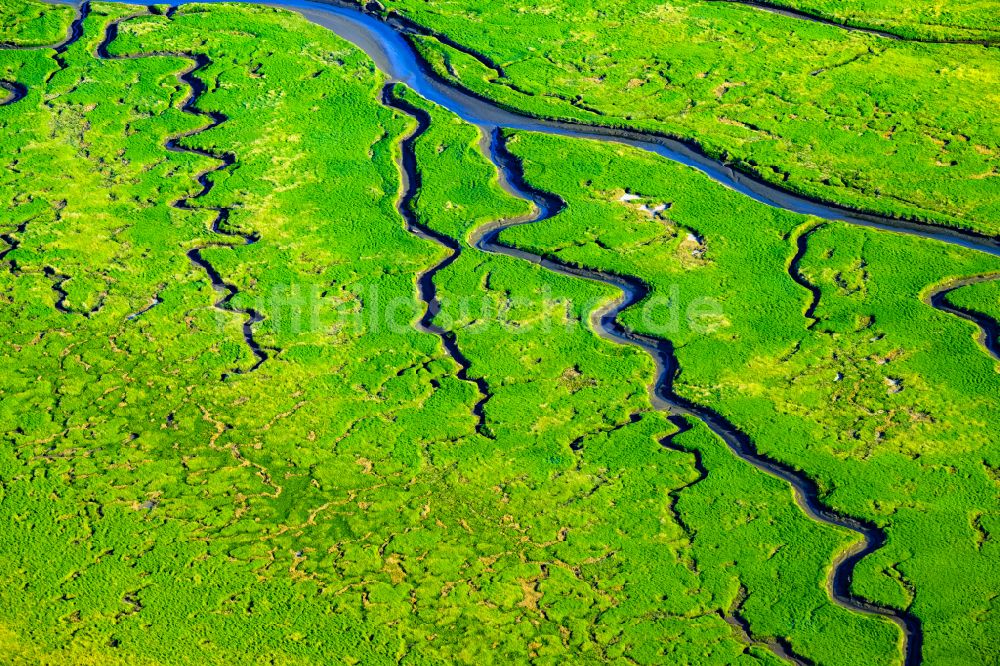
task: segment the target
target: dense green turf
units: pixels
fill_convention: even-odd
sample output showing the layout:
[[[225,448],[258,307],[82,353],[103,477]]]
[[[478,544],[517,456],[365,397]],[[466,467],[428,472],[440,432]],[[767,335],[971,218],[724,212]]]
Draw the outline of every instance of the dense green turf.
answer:
[[[9,0],[0,4],[0,44],[24,47],[32,47],[56,44],[64,39],[74,16],[72,8],[64,5],[53,5],[31,0],[14,1]]]
[[[142,46],[126,32],[116,53],[202,45],[192,34],[228,34],[203,49],[216,52],[217,62],[204,76],[221,90],[203,102],[236,113],[212,135],[187,141],[222,145],[243,157],[237,170],[217,176],[213,200],[240,204],[233,223],[255,228],[265,237],[257,246],[205,251],[225,277],[268,305],[261,339],[284,350],[253,375],[219,383],[220,373],[249,360],[236,317],[217,312],[205,273],[190,264],[184,250],[209,239],[205,215],[172,210],[166,203],[199,190],[192,177],[216,161],[163,151],[164,137],[205,123],[175,109],[187,91],[172,76],[189,65],[183,58],[157,58],[105,63],[92,57],[106,14],[132,10],[100,4],[86,26],[85,39],[65,55],[70,66],[44,88],[44,71],[31,81],[32,96],[3,110],[5,233],[27,220],[3,277],[6,300],[3,391],[4,567],[3,619],[6,655],[26,661],[124,661],[251,662],[247,644],[291,663],[362,653],[387,660],[400,648],[398,633],[363,614],[360,591],[340,596],[322,590],[380,574],[365,534],[377,536],[374,503],[378,485],[357,459],[399,446],[401,459],[384,463],[386,478],[418,462],[413,441],[395,444],[401,432],[443,438],[470,419],[458,392],[434,393],[428,382],[449,372],[433,342],[402,332],[333,327],[358,300],[351,291],[378,287],[385,298],[413,301],[412,272],[434,253],[404,233],[393,213],[396,185],[391,142],[403,126],[375,101],[379,80],[364,57],[323,31],[271,10],[213,10],[212,17],[149,19]],[[47,266],[66,276],[68,314],[59,314]],[[327,134],[301,131],[319,112],[329,119]],[[389,518],[397,516],[396,487],[381,494]],[[126,319],[157,295],[164,301],[136,319]],[[427,402],[438,405],[434,420],[420,422]],[[280,313],[303,298],[296,321]],[[317,582],[317,570],[346,573]],[[325,552],[338,539],[346,555]],[[296,39],[295,55],[278,56]],[[270,136],[258,135],[260,126],[277,128]],[[414,482],[414,498],[428,494]]]
[[[211,158],[162,150],[164,139],[207,123],[178,109],[188,91],[174,77],[190,65],[178,56],[104,62],[92,56],[107,21],[133,9],[97,4],[80,41],[65,54],[66,69],[47,56],[25,80],[32,94],[0,112],[6,151],[4,232],[16,248],[6,254],[3,398],[3,530],[0,552],[7,578],[0,604],[4,652],[13,660],[87,663],[252,663],[262,654],[284,663],[357,658],[370,662],[448,658],[468,662],[556,659],[570,651],[583,662],[621,656],[641,662],[776,663],[766,648],[747,647],[726,621],[743,578],[722,569],[700,572],[670,494],[697,478],[689,455],[663,450],[656,441],[671,429],[645,402],[648,358],[597,340],[580,324],[566,330],[564,311],[554,307],[552,328],[537,328],[538,310],[523,304],[543,290],[559,303],[573,299],[577,321],[605,290],[552,278],[529,266],[489,259],[490,299],[503,326],[462,340],[496,388],[486,412],[495,441],[475,435],[471,407],[478,397],[432,337],[415,333],[414,274],[441,258],[436,247],[407,235],[393,209],[398,183],[392,157],[405,122],[376,103],[379,78],[357,52],[320,30],[272,10],[211,8],[131,20],[110,49],[115,56],[197,48],[212,58],[200,107],[231,116],[218,128],[180,143],[238,156],[237,166],[212,174],[213,190],[192,206],[233,206],[232,225],[261,236],[255,245],[203,250],[224,279],[241,289],[233,303],[257,308],[267,317],[253,332],[272,357],[251,375],[218,376],[253,361],[240,333],[241,317],[215,309],[207,276],[184,256],[188,248],[227,240],[205,229],[215,213],[177,210],[167,204],[200,191],[193,176],[219,164]],[[524,204],[489,189],[491,171],[473,151],[433,156],[433,141],[469,141],[468,127],[447,125],[420,145],[443,165],[418,202],[437,227],[461,234],[463,210],[478,220],[524,212]],[[776,495],[813,564],[766,567],[745,580],[749,606],[786,579],[847,629],[858,619],[834,610],[815,591],[821,564],[840,537],[812,527],[791,505],[785,491],[752,474],[746,480],[764,503]],[[446,279],[454,298],[477,288],[486,265],[465,260]],[[459,185],[447,195],[456,206],[439,206],[441,188]],[[780,621],[760,630],[780,634],[788,625]],[[586,452],[574,454],[567,444],[579,438]]]
[[[916,44],[885,39],[726,3],[697,0],[585,2],[562,0],[541,6],[468,0],[444,4],[397,0],[385,4],[483,54],[502,67],[504,77],[475,59],[427,37],[416,40],[437,71],[479,93],[529,113],[667,133],[695,140],[708,154],[740,166],[766,180],[806,194],[870,210],[1000,233],[1000,122],[996,92],[1000,87],[1000,68],[995,50],[977,46]]]
[[[629,325],[674,339],[681,368],[676,387],[684,396],[721,412],[749,434],[765,454],[804,470],[819,481],[831,506],[886,526],[890,544],[859,566],[855,589],[873,599],[914,610],[925,622],[927,663],[981,663],[989,660],[1000,617],[994,609],[998,551],[991,527],[1000,515],[995,471],[998,449],[992,434],[1000,418],[995,399],[1000,383],[994,362],[970,337],[968,323],[928,307],[921,300],[922,292],[947,278],[999,270],[1000,260],[934,242],[829,223],[810,234],[801,277],[822,291],[812,327],[803,315],[811,297],[784,269],[795,250],[789,238],[805,220],[757,204],[711,184],[704,176],[625,148],[522,133],[510,145],[525,161],[531,183],[568,200],[569,210],[545,224],[506,231],[506,240],[575,263],[640,277],[652,283],[654,297],[672,298],[680,305],[673,321],[670,308],[638,307],[624,315]],[[670,206],[655,218],[638,207]],[[622,202],[625,190],[641,198]]]

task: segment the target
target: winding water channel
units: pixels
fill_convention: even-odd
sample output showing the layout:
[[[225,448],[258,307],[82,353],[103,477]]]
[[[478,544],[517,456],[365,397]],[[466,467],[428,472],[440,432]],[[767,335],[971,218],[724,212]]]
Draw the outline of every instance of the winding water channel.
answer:
[[[831,600],[849,610],[886,617],[899,626],[903,636],[903,664],[910,666],[920,663],[922,635],[919,621],[912,615],[876,605],[850,593],[851,577],[857,562],[886,543],[886,534],[873,524],[836,513],[822,504],[816,484],[808,477],[759,454],[750,439],[719,414],[679,397],[672,388],[679,368],[670,342],[637,334],[618,323],[619,313],[645,298],[650,289],[643,281],[574,267],[503,244],[497,237],[508,226],[549,219],[566,205],[559,197],[533,189],[524,182],[519,162],[507,152],[500,127],[624,143],[694,167],[718,181],[763,203],[794,211],[948,241],[1000,254],[1000,246],[989,239],[907,223],[856,216],[781,192],[716,163],[679,142],[662,137],[525,117],[455,88],[434,77],[399,31],[414,30],[410,23],[388,24],[353,8],[294,1],[280,4],[297,9],[308,19],[331,30],[363,49],[392,81],[404,83],[414,91],[482,129],[489,142],[485,152],[498,169],[503,186],[513,194],[534,203],[537,214],[527,219],[507,220],[482,227],[471,234],[470,240],[477,249],[530,261],[550,271],[611,285],[622,291],[622,296],[592,313],[591,324],[598,335],[613,342],[641,348],[656,361],[657,375],[649,390],[652,404],[670,415],[702,421],[742,460],[791,486],[798,506],[813,520],[853,531],[861,537],[854,546],[841,553],[831,567],[827,585]],[[406,184],[399,208],[411,229],[426,238],[427,230],[415,228],[404,203],[420,180],[414,163],[406,158],[410,151],[404,150],[403,168]],[[422,283],[443,267],[439,265],[422,275],[419,284],[428,313],[420,322],[427,329],[434,309],[434,291]],[[780,644],[772,644],[772,649],[788,661],[799,664],[808,663]],[[418,113],[387,95],[384,101],[426,123]],[[448,264],[461,249],[437,236],[428,238],[449,248]],[[446,342],[443,331],[431,330]],[[420,126],[406,141],[411,141],[421,130]],[[462,365],[461,353],[454,357]]]
[[[533,202],[538,213],[528,220],[507,220],[483,226],[472,233],[470,241],[479,249],[530,261],[556,273],[607,284],[620,290],[623,295],[591,313],[591,326],[599,336],[612,342],[640,348],[655,360],[657,371],[655,379],[650,386],[650,398],[654,407],[671,415],[671,420],[682,428],[675,417],[701,421],[740,458],[765,473],[788,483],[793,491],[796,502],[805,514],[815,521],[850,530],[860,535],[862,540],[838,556],[827,579],[827,588],[833,602],[850,610],[887,617],[899,626],[905,638],[904,664],[919,664],[921,633],[919,621],[914,616],[878,606],[852,594],[850,588],[854,567],[865,556],[881,547],[886,542],[885,534],[874,524],[836,513],[821,503],[817,486],[810,478],[760,454],[749,438],[721,415],[705,407],[697,405],[675,393],[672,385],[680,369],[670,341],[639,334],[622,325],[618,320],[619,314],[648,297],[650,288],[639,279],[615,275],[573,266],[502,243],[497,238],[504,230],[518,224],[541,222],[557,214],[566,205],[559,197],[533,188],[525,182],[519,161],[507,151],[503,135],[495,130],[490,134],[489,153],[500,171],[504,188],[510,193]],[[793,654],[784,644],[772,644],[771,648],[787,660],[799,664],[810,663]]]
[[[414,118],[416,122],[414,129],[403,138],[399,165],[401,177],[401,195],[397,202],[397,210],[405,222],[408,230],[419,238],[435,243],[447,251],[446,256],[438,263],[417,275],[417,283],[420,299],[425,306],[425,312],[416,324],[418,330],[439,337],[446,352],[459,365],[458,378],[475,386],[480,397],[471,411],[477,419],[477,433],[489,439],[495,439],[485,424],[485,404],[490,395],[489,386],[485,378],[472,378],[469,374],[471,363],[460,350],[455,333],[440,327],[434,321],[441,308],[434,277],[457,259],[461,251],[461,246],[455,239],[437,232],[418,221],[411,206],[421,187],[421,180],[414,146],[418,138],[430,127],[431,119],[429,114],[398,97],[393,91],[394,83],[389,83],[383,88],[382,101],[384,105],[395,109]]]
[[[1000,280],[1000,274],[993,273],[954,280],[950,281],[931,290],[925,297],[924,302],[934,308],[966,320],[978,327],[978,344],[1000,364],[1000,323],[984,314],[964,309],[953,304],[948,301],[949,294],[963,287],[988,282]]]
[[[1000,256],[1000,239],[969,231],[954,229],[851,210],[796,194],[764,182],[703,154],[696,145],[654,133],[534,117],[511,110],[438,78],[417,54],[405,35],[414,33],[436,35],[406,20],[393,16],[384,21],[351,4],[312,2],[308,0],[282,0],[278,2],[257,2],[253,3],[295,10],[312,22],[326,28],[362,49],[391,81],[403,83],[424,98],[439,105],[472,124],[488,129],[498,127],[625,144],[695,168],[717,182],[769,206],[826,219],[937,240]],[[185,5],[185,0],[172,0],[171,6]],[[497,65],[486,59],[486,65],[497,70]],[[227,0],[206,0],[210,2],[223,2]]]
[[[125,60],[149,57],[181,57],[191,61],[190,66],[177,75],[177,80],[189,89],[181,107],[184,112],[206,119],[206,125],[169,137],[164,144],[165,149],[172,152],[193,154],[213,160],[218,165],[202,170],[195,178],[201,190],[194,194],[182,197],[169,204],[176,209],[189,211],[206,210],[215,214],[209,229],[214,234],[223,238],[236,239],[249,246],[259,241],[259,235],[226,228],[231,214],[231,208],[196,206],[192,202],[206,196],[213,188],[212,174],[228,169],[236,163],[235,155],[225,152],[211,152],[182,145],[181,140],[217,127],[227,120],[226,116],[217,112],[204,112],[197,107],[197,101],[207,87],[196,74],[211,63],[206,55],[180,52],[146,53],[139,56],[115,56],[109,53],[108,47],[116,39],[121,24],[149,13],[145,10],[113,21],[107,25],[104,37],[95,50],[96,58],[107,60]],[[220,241],[202,243],[186,253],[191,263],[205,272],[214,290],[222,296],[212,305],[219,311],[243,316],[242,332],[245,343],[256,360],[249,368],[236,367],[221,376],[224,381],[230,374],[245,374],[255,371],[269,358],[268,354],[256,341],[253,330],[254,325],[264,320],[263,315],[251,308],[238,308],[230,302],[240,292],[235,285],[226,281],[212,263],[204,257],[203,250],[211,248],[233,248],[232,242]],[[152,304],[135,315],[142,314],[161,301],[157,295]],[[168,19],[174,10],[168,11]],[[86,17],[86,9],[80,15]]]
[[[905,666],[920,664],[922,636],[919,620],[910,614],[878,606],[850,593],[851,577],[857,562],[885,544],[886,534],[873,524],[836,513],[821,503],[817,486],[810,478],[760,454],[748,437],[718,413],[678,396],[672,386],[679,369],[671,342],[634,333],[618,322],[619,313],[645,298],[650,288],[641,280],[575,267],[512,247],[497,240],[502,231],[511,225],[543,221],[558,213],[566,205],[558,196],[534,189],[525,182],[519,161],[507,151],[502,128],[622,143],[698,169],[717,182],[767,205],[821,218],[946,242],[1000,257],[1000,240],[972,233],[850,211],[783,191],[702,155],[696,147],[656,134],[533,118],[501,107],[434,77],[403,35],[422,29],[404,20],[383,21],[355,7],[314,3],[303,0],[264,3],[291,9],[362,48],[391,82],[399,82],[483,130],[485,152],[500,172],[502,184],[509,193],[534,203],[536,215],[484,225],[470,236],[477,249],[530,261],[550,271],[614,286],[623,295],[592,313],[592,328],[604,339],[642,349],[656,361],[657,375],[650,389],[651,402],[682,427],[684,418],[702,422],[724,441],[734,455],[767,474],[788,483],[801,510],[813,520],[852,531],[861,537],[855,545],[839,555],[830,570],[827,586],[832,601],[850,610],[885,617],[901,627]],[[426,126],[427,119],[387,92],[382,102],[417,118],[418,128],[404,140],[403,187],[399,209],[411,231],[448,249],[448,256],[418,277],[418,288],[428,310],[420,322],[423,331],[439,336],[450,355],[458,361],[464,375],[468,368],[452,334],[433,324],[437,301],[432,277],[456,258],[462,246],[417,224],[407,206],[420,181],[412,155],[412,142]],[[254,342],[251,329],[261,315],[227,306],[235,291],[200,256],[200,248],[192,251],[191,260],[205,270],[216,290],[229,292],[215,307],[245,315],[244,337],[257,357],[256,367],[268,357]],[[192,88],[183,110],[200,115],[195,103],[203,88],[193,73],[207,62],[186,53],[195,62],[179,77]],[[172,205],[185,207],[210,189],[209,173],[230,166],[232,155],[198,152],[221,161],[221,165],[197,176],[204,190]],[[228,211],[217,208],[213,232],[241,236],[246,244],[258,238],[220,230]],[[928,302],[938,309],[953,312],[942,306],[944,294],[960,285],[956,282],[928,296]],[[771,647],[789,662],[808,663],[778,644]],[[984,345],[992,350],[996,343],[996,326],[984,328]],[[115,34],[111,29],[97,55],[108,58],[106,47]],[[61,48],[78,38],[79,20]],[[176,145],[177,136],[169,142],[168,149],[196,152]],[[226,120],[213,116],[201,131]],[[486,384],[476,382],[484,399],[489,395]],[[798,256],[804,253],[805,234],[800,238]],[[482,400],[476,407],[482,424]]]

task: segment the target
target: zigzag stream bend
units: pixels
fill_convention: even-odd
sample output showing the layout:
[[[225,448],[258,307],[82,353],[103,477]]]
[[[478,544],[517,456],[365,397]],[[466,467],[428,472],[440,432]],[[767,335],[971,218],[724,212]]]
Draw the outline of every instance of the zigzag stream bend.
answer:
[[[949,302],[948,297],[952,292],[967,286],[989,282],[1000,281],[1000,273],[995,273],[951,280],[930,290],[924,297],[924,303],[938,310],[966,320],[979,328],[978,342],[982,349],[998,363],[1000,363],[1000,323],[984,314],[964,309]]]
[[[461,246],[456,240],[435,231],[418,221],[411,205],[421,186],[421,178],[416,164],[415,143],[430,126],[431,119],[428,113],[410,104],[395,94],[393,83],[387,83],[382,92],[382,104],[415,119],[417,126],[402,139],[400,160],[401,194],[397,202],[397,211],[403,219],[409,232],[422,239],[435,243],[448,251],[447,256],[431,268],[426,269],[417,276],[418,296],[425,306],[425,312],[415,324],[418,331],[438,336],[446,352],[459,367],[458,378],[475,386],[480,396],[472,411],[477,420],[477,432],[486,438],[494,439],[485,422],[485,405],[490,396],[488,383],[483,377],[474,378],[469,375],[471,364],[458,347],[456,333],[444,329],[433,322],[441,308],[433,278],[457,259],[461,251]]]
[[[827,589],[832,601],[849,610],[888,618],[903,631],[903,666],[915,666],[920,663],[922,633],[918,619],[910,614],[879,606],[852,594],[850,590],[853,571],[859,561],[881,547],[886,541],[885,533],[874,524],[837,513],[822,504],[817,485],[810,478],[760,454],[749,438],[721,415],[705,407],[692,403],[674,392],[673,383],[680,370],[671,341],[639,334],[623,326],[617,319],[623,311],[645,299],[651,288],[639,279],[574,266],[501,243],[497,237],[506,229],[519,224],[541,222],[559,213],[567,205],[558,196],[535,189],[525,182],[520,162],[508,152],[501,130],[494,129],[488,136],[487,153],[498,169],[504,189],[513,195],[532,202],[538,213],[527,219],[505,220],[480,227],[471,234],[469,243],[486,252],[506,255],[534,263],[553,272],[609,285],[621,291],[623,295],[591,313],[591,326],[597,335],[612,342],[642,349],[654,359],[658,371],[650,389],[650,398],[654,407],[668,413],[676,426],[678,417],[702,422],[725,443],[734,455],[765,473],[786,482],[792,489],[796,503],[805,514],[815,521],[854,532],[861,537],[861,541],[840,554],[833,563],[827,581]],[[786,659],[800,664],[808,663],[786,650],[784,645],[770,644],[772,649]]]
[[[206,118],[209,122],[201,127],[175,135],[167,139],[164,146],[168,151],[198,155],[217,161],[218,165],[198,173],[195,180],[201,188],[199,192],[173,201],[170,205],[175,208],[188,211],[206,210],[214,212],[215,216],[209,228],[215,235],[242,240],[242,245],[250,245],[260,240],[259,235],[224,229],[231,212],[231,208],[194,206],[192,202],[206,196],[213,187],[212,174],[229,168],[236,164],[236,156],[226,152],[215,152],[182,146],[181,140],[218,127],[228,119],[223,113],[203,111],[197,107],[198,99],[206,90],[206,85],[195,75],[212,63],[205,54],[181,52],[154,52],[137,55],[116,56],[109,53],[108,47],[117,37],[120,24],[139,17],[151,15],[151,7],[146,10],[118,19],[108,24],[104,38],[96,49],[97,58],[107,60],[130,60],[148,57],[178,57],[191,61],[191,65],[177,75],[178,80],[190,90],[180,108],[186,113]],[[235,285],[225,281],[219,272],[204,256],[203,251],[209,248],[232,248],[234,244],[221,241],[206,242],[188,251],[187,255],[191,263],[205,272],[214,290],[223,295],[212,305],[219,311],[243,316],[242,334],[245,343],[255,358],[253,365],[248,368],[235,368],[221,376],[223,380],[234,374],[245,374],[255,371],[270,357],[254,338],[253,326],[265,318],[255,309],[234,307],[230,301],[240,292]],[[166,11],[166,18],[171,19],[176,7]]]

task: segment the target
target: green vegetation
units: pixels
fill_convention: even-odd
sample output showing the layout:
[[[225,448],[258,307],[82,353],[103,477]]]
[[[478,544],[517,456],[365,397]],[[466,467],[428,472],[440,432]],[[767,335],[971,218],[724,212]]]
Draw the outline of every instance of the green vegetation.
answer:
[[[611,288],[468,246],[473,230],[500,219],[529,219],[531,205],[504,192],[473,128],[399,86],[394,92],[432,120],[413,145],[420,184],[410,208],[421,224],[460,243],[461,253],[434,277],[441,306],[434,323],[453,334],[475,382],[465,381],[440,340],[414,325],[424,313],[416,277],[447,258],[446,249],[408,232],[399,213],[401,142],[418,123],[381,102],[385,79],[356,48],[293,13],[249,5],[186,5],[175,11],[97,2],[67,51],[0,49],[0,78],[25,86],[27,96],[0,109],[0,323],[6,331],[0,351],[0,649],[10,663],[148,664],[491,663],[781,664],[776,646],[817,664],[897,665],[901,633],[893,623],[834,605],[824,587],[831,564],[856,536],[812,521],[796,504],[788,486],[739,460],[701,423],[672,422],[648,400],[655,365],[645,353],[600,339],[588,326],[591,311],[619,295]],[[569,207],[551,220],[510,229],[503,240],[574,263],[641,278],[652,286],[651,305],[624,314],[627,325],[676,342],[679,393],[728,417],[765,453],[816,478],[830,507],[884,526],[890,542],[857,568],[854,591],[884,605],[909,609],[924,621],[926,664],[988,663],[996,658],[1000,458],[995,432],[1000,375],[963,320],[924,304],[927,290],[954,278],[1000,271],[1000,260],[929,241],[817,221],[761,206],[685,168],[621,146],[516,132],[509,143],[533,185],[564,197]],[[0,0],[4,41],[41,46],[62,40],[72,17],[70,9]],[[985,221],[995,212],[990,177],[967,187],[958,176],[912,192],[920,210],[961,210],[977,191]],[[997,317],[996,281],[952,291],[951,304]],[[691,5],[698,26],[746,8]],[[833,60],[840,40],[870,40],[816,25]],[[927,174],[916,167],[893,182],[900,193]],[[655,30],[687,26],[667,11]],[[247,331],[268,357],[257,368]],[[120,29],[103,58],[99,48],[117,21]],[[471,57],[450,54],[458,71],[472,67]]]
[[[251,662],[247,647],[286,663],[346,658],[490,660],[556,659],[570,651],[586,662],[628,657],[640,662],[776,663],[767,648],[751,646],[726,621],[745,586],[747,607],[776,594],[775,579],[804,592],[787,600],[855,633],[869,621],[833,608],[818,591],[821,568],[843,538],[814,526],[793,507],[784,488],[755,473],[744,477],[750,493],[789,517],[770,537],[777,544],[794,534],[805,562],[775,562],[746,578],[725,569],[699,572],[670,494],[697,479],[690,457],[658,445],[672,427],[648,408],[644,385],[653,368],[642,354],[605,344],[577,323],[605,290],[551,276],[515,261],[466,255],[442,281],[454,303],[486,279],[503,335],[461,335],[476,368],[495,383],[486,412],[493,440],[476,435],[471,410],[477,397],[432,337],[415,333],[414,274],[441,259],[436,248],[405,233],[393,209],[398,187],[393,153],[407,122],[376,103],[381,82],[367,61],[337,38],[270,9],[199,7],[127,21],[109,50],[115,61],[92,56],[108,23],[134,9],[98,3],[62,67],[51,57],[26,84],[32,95],[0,113],[9,168],[5,170],[5,308],[9,331],[3,380],[3,533],[0,556],[9,575],[0,602],[4,651],[15,661],[95,663]],[[460,236],[472,220],[525,213],[525,204],[500,194],[466,126],[443,124],[421,141],[422,156],[441,163],[416,204],[421,211],[436,210],[433,226]],[[198,130],[208,120],[179,110],[188,90],[175,76],[191,66],[186,58],[140,54],[196,49],[212,61],[196,74],[208,84],[197,106],[229,117],[215,129],[179,140],[182,146],[238,157],[236,165],[210,174],[213,189],[199,198],[195,175],[218,167],[217,159],[161,148],[168,138]],[[240,289],[233,306],[257,308],[266,318],[253,331],[271,357],[253,374],[219,376],[253,361],[240,332],[243,318],[215,309],[208,276],[185,257],[189,249],[223,241],[235,245],[202,250],[222,277]],[[217,207],[232,208],[227,227],[259,235],[259,242],[245,246],[208,231]],[[539,312],[522,304],[544,290],[556,303],[576,303],[574,310],[552,309],[553,327],[535,329]],[[793,630],[780,618],[761,626],[761,637]],[[466,148],[436,155],[439,140]],[[195,211],[169,205],[187,197]],[[749,470],[726,458],[733,475]]]
[[[623,316],[630,327],[673,339],[681,368],[675,389],[694,402],[712,407],[748,434],[766,455],[805,471],[819,482],[831,507],[885,526],[890,542],[858,567],[854,588],[868,598],[913,611],[924,621],[926,663],[982,663],[990,661],[1000,616],[995,609],[997,494],[997,446],[991,434],[1000,419],[995,398],[1000,382],[993,360],[969,337],[969,323],[926,306],[920,298],[926,289],[949,278],[998,271],[1000,260],[956,247],[831,223],[812,231],[800,268],[802,277],[821,291],[813,327],[803,315],[812,296],[784,270],[794,250],[790,239],[805,219],[763,206],[715,185],[699,174],[627,148],[521,133],[511,142],[533,185],[566,198],[568,210],[544,224],[506,231],[505,241],[576,264],[643,278],[653,286],[653,296],[675,300],[676,308],[637,307]],[[637,197],[622,201],[625,191]]]
[[[891,40],[757,10],[733,3],[690,0],[591,3],[563,0],[539,6],[466,0],[444,4],[394,0],[386,5],[497,62],[502,73],[427,36],[416,43],[439,74],[485,96],[531,114],[670,134],[695,141],[705,152],[771,182],[814,197],[885,214],[906,216],[1000,234],[1000,106],[995,92],[1000,88],[1000,67],[995,50],[978,46],[923,44]]]
[[[81,41],[70,49],[62,72],[54,61],[29,84],[31,96],[0,111],[5,147],[3,232],[18,242],[3,273],[6,329],[2,393],[4,520],[2,556],[6,578],[0,606],[5,653],[13,662],[251,662],[246,645],[295,664],[361,653],[387,662],[401,646],[399,634],[361,600],[386,594],[378,548],[396,526],[399,492],[426,498],[434,479],[396,478],[419,461],[413,440],[396,443],[403,432],[440,440],[469,418],[454,391],[434,394],[429,383],[449,371],[432,342],[407,333],[334,327],[358,301],[354,288],[412,300],[412,273],[433,254],[403,232],[392,211],[397,182],[391,148],[403,125],[375,101],[380,82],[367,59],[324,31],[274,10],[222,9],[149,18],[125,28],[112,53],[198,48],[211,52],[214,64],[202,74],[214,90],[198,103],[233,116],[215,131],[182,142],[240,155],[239,167],[212,176],[215,188],[199,205],[235,205],[232,222],[260,232],[258,245],[203,252],[246,299],[267,297],[268,317],[259,334],[265,344],[284,348],[254,374],[219,383],[219,374],[250,360],[236,317],[218,312],[206,274],[187,260],[186,249],[221,238],[205,228],[212,215],[173,209],[167,203],[199,192],[194,175],[217,161],[162,149],[166,137],[200,128],[206,121],[178,110],[188,91],[173,76],[190,65],[183,57],[104,61],[92,57],[108,19],[134,9],[96,4]],[[363,454],[379,462],[391,488],[364,472]],[[373,589],[334,595],[346,576],[345,586],[372,577]],[[280,317],[298,299],[311,299],[299,318]],[[329,118],[328,135],[314,131],[317,112]],[[66,293],[64,315],[48,266]],[[163,302],[131,319],[158,294]],[[379,510],[391,521],[377,530]],[[344,552],[326,552],[336,542]]]
[[[32,0],[24,0],[20,2],[6,1],[0,4],[0,46],[14,45],[20,47],[35,47],[53,45],[64,39],[74,17],[73,9],[69,6],[48,4]]]

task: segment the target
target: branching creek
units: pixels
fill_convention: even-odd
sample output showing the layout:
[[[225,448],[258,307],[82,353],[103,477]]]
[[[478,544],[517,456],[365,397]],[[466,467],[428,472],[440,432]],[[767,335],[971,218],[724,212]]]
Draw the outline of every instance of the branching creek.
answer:
[[[683,431],[690,427],[689,420],[702,422],[724,442],[736,457],[789,485],[801,510],[814,521],[855,532],[859,541],[836,557],[829,570],[827,589],[833,602],[851,611],[885,617],[901,628],[903,665],[914,666],[921,661],[922,634],[919,620],[908,612],[879,606],[850,593],[852,574],[858,562],[885,544],[886,534],[874,524],[839,514],[824,505],[812,478],[759,454],[751,440],[720,414],[677,395],[672,385],[680,370],[670,341],[641,335],[623,326],[618,320],[619,313],[645,298],[650,288],[641,280],[573,266],[504,244],[497,237],[512,225],[545,221],[566,206],[559,196],[534,189],[525,182],[520,162],[508,152],[504,130],[523,130],[630,145],[697,169],[719,183],[767,205],[815,217],[941,241],[1000,256],[1000,240],[980,234],[854,211],[797,195],[761,181],[706,156],[695,144],[652,133],[532,117],[501,106],[435,76],[404,35],[417,33],[451,41],[391,12],[384,20],[353,4],[322,4],[301,0],[261,3],[291,9],[358,46],[367,53],[391,83],[403,83],[420,95],[482,129],[486,154],[496,166],[505,190],[534,204],[535,215],[487,224],[471,233],[470,242],[477,249],[529,261],[551,271],[616,287],[622,295],[590,314],[594,333],[612,342],[642,349],[654,359],[658,371],[650,389],[650,401]],[[485,383],[467,378],[468,363],[457,348],[453,334],[432,324],[439,307],[432,277],[456,259],[462,247],[451,239],[436,234],[418,223],[409,207],[420,185],[411,143],[426,127],[427,117],[395,97],[387,88],[382,102],[417,119],[417,129],[404,140],[402,162],[403,182],[398,207],[410,231],[449,250],[447,258],[418,276],[418,291],[427,308],[418,326],[440,338],[451,356],[458,362],[467,381],[475,381],[484,400],[489,394]],[[215,127],[226,117],[197,110],[196,103],[205,86],[193,75],[209,62],[205,56],[182,53],[148,53],[141,56],[169,55],[190,58],[194,64],[178,77],[192,89],[182,109],[209,118],[209,125],[167,141],[168,150],[194,153],[220,161],[220,165],[197,176],[203,191],[172,203],[177,208],[194,208],[190,202],[207,194],[211,187],[210,173],[233,166],[236,157],[177,146],[178,139]],[[256,369],[268,356],[253,339],[252,327],[262,316],[252,310],[240,310],[228,305],[237,288],[227,283],[200,254],[205,247],[233,247],[222,242],[190,250],[191,261],[205,270],[216,290],[228,293],[215,304],[217,308],[245,315],[244,338],[257,358]],[[993,274],[950,283],[925,299],[931,306],[976,322],[984,331],[984,345],[996,356],[997,323],[952,308],[943,301],[947,292],[966,283],[1000,278]],[[222,230],[230,211],[217,207],[214,233],[242,238],[246,244],[258,241],[257,236]],[[798,664],[809,663],[789,651],[783,641],[768,644],[780,657]],[[107,46],[117,34],[117,21],[110,26],[97,56],[108,59]],[[486,57],[453,43],[502,75],[502,69]],[[804,254],[808,231],[798,238],[798,259]],[[787,269],[796,280],[797,262],[794,257]],[[476,407],[482,420],[482,401]],[[669,437],[663,446],[673,446]]]
[[[66,35],[61,41],[52,44],[36,46],[24,46],[6,43],[0,43],[0,50],[35,51],[53,51],[52,57],[59,67],[58,71],[65,68],[65,63],[62,58],[67,49],[77,42],[83,36],[83,24],[89,12],[90,7],[89,2],[84,2],[77,5],[74,18],[70,25]],[[28,90],[24,84],[14,81],[0,80],[0,87],[8,92],[7,97],[0,101],[0,106],[5,106],[16,103],[27,96]],[[50,81],[55,72],[47,77]]]

